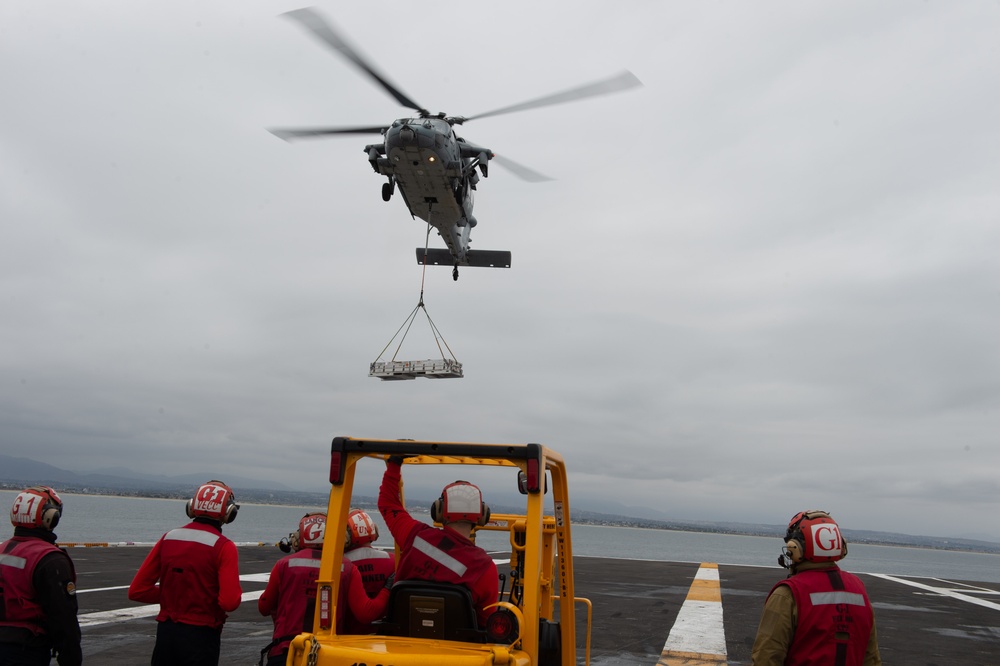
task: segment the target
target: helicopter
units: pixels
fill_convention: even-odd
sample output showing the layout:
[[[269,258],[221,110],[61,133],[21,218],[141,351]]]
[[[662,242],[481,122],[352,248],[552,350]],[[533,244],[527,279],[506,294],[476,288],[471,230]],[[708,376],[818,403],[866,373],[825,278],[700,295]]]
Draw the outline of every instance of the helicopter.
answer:
[[[285,140],[359,134],[382,134],[382,141],[365,145],[364,151],[373,170],[388,180],[382,186],[382,197],[387,203],[398,190],[412,217],[421,219],[437,230],[448,249],[416,248],[418,264],[453,265],[453,279],[458,281],[458,266],[510,268],[511,252],[470,249],[470,232],[478,223],[473,214],[474,195],[481,178],[488,177],[490,160],[494,161],[526,181],[539,182],[551,179],[509,159],[498,156],[488,148],[474,144],[457,135],[455,127],[471,120],[543,107],[626,90],[643,84],[630,72],[624,71],[612,77],[539,98],[466,117],[430,112],[391,83],[342,38],[326,20],[311,8],[301,8],[282,15],[297,22],[321,42],[341,55],[372,79],[399,103],[417,112],[417,116],[397,119],[388,126],[324,127],[268,130],[274,135]]]

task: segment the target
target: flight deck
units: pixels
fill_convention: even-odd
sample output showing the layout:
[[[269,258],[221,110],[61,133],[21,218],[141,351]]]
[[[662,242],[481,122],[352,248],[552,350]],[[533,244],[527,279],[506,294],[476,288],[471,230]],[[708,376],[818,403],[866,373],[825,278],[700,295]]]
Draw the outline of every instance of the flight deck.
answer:
[[[750,653],[765,595],[784,572],[780,569],[708,563],[684,563],[581,557],[574,561],[577,594],[593,603],[591,662],[594,666],[750,665]],[[1000,662],[1000,583],[977,583],[858,573],[863,578],[874,607],[883,663],[911,666],[944,666],[952,664],[992,666]],[[69,548],[78,572],[78,598],[85,664],[147,664],[155,641],[157,607],[128,601],[127,586],[150,548],[146,546]],[[230,616],[222,634],[221,664],[254,664],[271,637],[271,620],[258,614],[256,601],[265,586],[270,569],[283,554],[273,546],[239,547],[243,602]],[[586,622],[586,612],[579,612],[577,622]],[[498,562],[507,559],[504,553],[494,553]]]

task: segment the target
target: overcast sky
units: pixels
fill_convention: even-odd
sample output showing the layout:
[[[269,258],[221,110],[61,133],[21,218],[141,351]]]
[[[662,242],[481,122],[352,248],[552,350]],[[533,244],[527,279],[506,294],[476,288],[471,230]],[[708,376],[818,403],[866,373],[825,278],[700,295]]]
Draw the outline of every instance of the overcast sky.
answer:
[[[465,379],[387,383],[368,377],[368,368],[418,301],[421,275],[413,250],[424,243],[425,223],[410,218],[399,196],[386,204],[362,148],[377,136],[284,143],[268,127],[387,124],[411,113],[280,13],[303,6],[285,1],[169,2],[7,2],[0,4],[0,451],[79,471],[121,466],[161,474],[239,475],[322,489],[332,436],[545,443],[568,457],[575,505],[616,512],[623,505],[655,508],[676,519],[783,523],[799,509],[826,508],[847,528],[1000,539],[1000,47],[998,2],[902,2],[328,3],[318,6],[399,88],[433,112],[476,114],[630,70],[645,87],[593,100],[469,122],[459,134],[556,179],[531,185],[496,167],[478,187],[473,247],[513,251],[512,269],[428,270],[426,308],[465,370]],[[398,359],[438,356],[425,322],[417,321]]]

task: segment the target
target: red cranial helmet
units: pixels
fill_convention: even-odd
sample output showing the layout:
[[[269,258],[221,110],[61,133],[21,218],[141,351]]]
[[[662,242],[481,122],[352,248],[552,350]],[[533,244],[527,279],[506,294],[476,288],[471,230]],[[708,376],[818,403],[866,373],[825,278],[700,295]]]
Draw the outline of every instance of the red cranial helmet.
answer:
[[[790,521],[785,537],[785,554],[778,560],[786,567],[805,561],[814,562],[836,562],[847,556],[847,545],[836,522],[824,511],[813,510],[798,513]]]
[[[465,521],[480,526],[484,525],[489,521],[490,511],[489,507],[483,503],[480,488],[466,481],[459,480],[445,487],[442,492],[441,497],[432,504],[431,511],[432,519],[443,524],[454,522]]]
[[[43,528],[51,531],[56,527],[61,516],[63,504],[57,493],[53,489],[46,486],[35,486],[24,490],[18,494],[14,500],[10,513],[10,520],[14,527],[23,527],[32,529]]]
[[[325,513],[308,513],[300,520],[297,533],[297,540],[293,545],[297,551],[304,548],[322,549],[324,541],[326,523],[327,517]]]
[[[372,543],[377,539],[379,534],[377,525],[368,513],[360,509],[352,509],[348,515],[347,526],[347,540],[345,546],[348,550]]]
[[[231,523],[235,520],[240,505],[236,503],[233,491],[229,486],[220,481],[212,480],[200,486],[194,496],[186,505],[186,512],[189,518],[203,517],[218,521],[225,524]]]

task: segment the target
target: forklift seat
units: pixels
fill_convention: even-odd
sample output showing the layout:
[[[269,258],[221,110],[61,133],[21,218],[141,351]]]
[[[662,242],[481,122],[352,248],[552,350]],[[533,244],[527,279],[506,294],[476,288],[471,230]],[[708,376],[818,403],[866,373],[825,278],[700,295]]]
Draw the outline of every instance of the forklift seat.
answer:
[[[376,623],[377,634],[483,643],[487,642],[487,634],[477,626],[475,605],[471,593],[466,587],[454,584],[414,580],[396,581],[391,589],[386,620]]]

